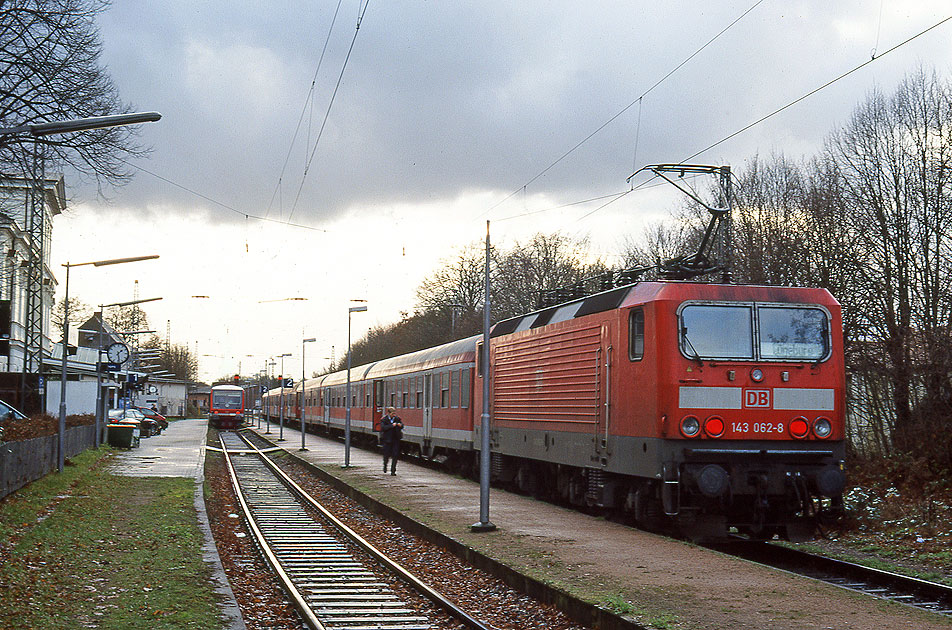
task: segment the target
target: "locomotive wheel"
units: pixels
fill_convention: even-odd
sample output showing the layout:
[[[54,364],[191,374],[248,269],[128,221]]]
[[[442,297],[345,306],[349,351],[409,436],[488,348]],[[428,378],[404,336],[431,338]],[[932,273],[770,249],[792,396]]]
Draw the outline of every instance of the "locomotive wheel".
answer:
[[[523,493],[532,496],[537,497],[539,493],[539,479],[537,475],[530,464],[526,463],[522,463],[519,467],[515,480],[518,490]]]

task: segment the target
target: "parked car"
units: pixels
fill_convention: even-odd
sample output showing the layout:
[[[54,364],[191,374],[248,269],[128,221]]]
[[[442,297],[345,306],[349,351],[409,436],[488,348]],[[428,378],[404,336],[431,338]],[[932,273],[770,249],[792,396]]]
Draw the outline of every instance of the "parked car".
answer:
[[[0,424],[8,420],[25,419],[27,416],[15,408],[4,401],[0,400]]]
[[[140,430],[140,437],[148,437],[159,434],[159,424],[154,420],[145,416],[142,412],[133,408],[125,410],[118,409],[110,410],[108,415],[110,423],[138,423]]]
[[[160,427],[160,431],[168,428],[168,423],[167,419],[156,411],[151,409],[146,408],[136,407],[135,409],[139,411],[147,417],[151,418],[157,422]]]
[[[22,419],[27,417],[22,413],[10,405],[0,400],[0,442],[3,441],[4,424],[11,420]]]

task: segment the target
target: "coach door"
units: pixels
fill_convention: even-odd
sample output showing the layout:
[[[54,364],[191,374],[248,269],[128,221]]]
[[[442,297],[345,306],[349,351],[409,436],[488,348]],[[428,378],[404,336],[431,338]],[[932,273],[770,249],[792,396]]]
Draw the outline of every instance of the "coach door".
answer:
[[[423,436],[424,440],[430,440],[432,436],[432,383],[433,375],[429,373],[424,375],[423,398]]]

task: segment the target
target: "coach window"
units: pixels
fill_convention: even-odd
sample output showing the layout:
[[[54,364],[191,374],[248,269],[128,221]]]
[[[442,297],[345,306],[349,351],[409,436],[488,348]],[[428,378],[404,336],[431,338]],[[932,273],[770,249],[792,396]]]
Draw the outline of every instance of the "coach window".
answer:
[[[441,383],[440,404],[441,408],[448,408],[450,400],[450,372],[443,372],[440,379]]]
[[[644,355],[645,325],[644,311],[640,308],[629,311],[629,357],[631,361],[641,360]]]
[[[431,380],[431,402],[433,408],[440,408],[440,373],[433,373]]]
[[[460,404],[460,370],[453,370],[451,373],[451,401],[450,406],[453,408],[459,408]]]
[[[423,389],[425,381],[424,376],[419,376],[416,381],[416,408],[423,408]]]
[[[402,402],[401,406],[404,408],[408,408],[408,379],[404,378],[401,382],[401,394]]]
[[[461,407],[466,408],[470,408],[470,390],[471,374],[470,369],[466,368],[462,370],[461,399]]]

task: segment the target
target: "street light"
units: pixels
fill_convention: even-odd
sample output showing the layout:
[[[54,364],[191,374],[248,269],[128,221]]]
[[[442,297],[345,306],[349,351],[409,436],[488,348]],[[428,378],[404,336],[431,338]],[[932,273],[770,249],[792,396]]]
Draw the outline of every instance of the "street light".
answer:
[[[363,312],[368,310],[366,305],[350,307],[348,311],[348,338],[347,361],[346,402],[345,429],[345,454],[344,467],[350,467],[350,444],[351,422],[351,314],[355,312]],[[365,302],[365,300],[350,300],[353,302]]]
[[[300,419],[301,421],[301,451],[306,451],[305,438],[306,431],[305,422],[305,380],[306,376],[305,351],[305,344],[311,342],[315,342],[316,338],[306,338],[302,340],[302,368],[301,391]]]
[[[161,114],[157,112],[142,112],[140,113],[124,114],[33,124],[25,124],[10,128],[0,128],[0,135],[28,134],[37,137],[61,133],[70,133],[95,129],[151,122],[155,122],[161,119]]]
[[[281,371],[279,376],[281,389],[280,398],[279,427],[279,436],[278,441],[283,441],[284,413],[284,398],[285,380],[283,366],[285,357],[291,356],[291,353],[285,353],[278,356],[281,360]]]
[[[103,316],[104,309],[110,307],[121,307],[156,301],[161,300],[161,297],[156,297],[115,303],[103,305],[99,305],[99,310],[97,314],[99,326],[98,336],[97,369],[97,382],[96,415],[95,423],[96,429],[96,438],[95,443],[98,448],[101,437],[101,427],[105,418],[105,413],[102,396],[102,366],[103,338],[105,331]]]
[[[159,255],[140,256],[76,263],[66,263],[62,265],[66,268],[64,299],[64,311],[60,391],[58,451],[58,473],[63,471],[65,457],[64,448],[64,440],[66,425],[67,405],[66,401],[68,340],[69,328],[69,274],[72,267],[92,265],[97,267],[155,259],[159,258]]]

